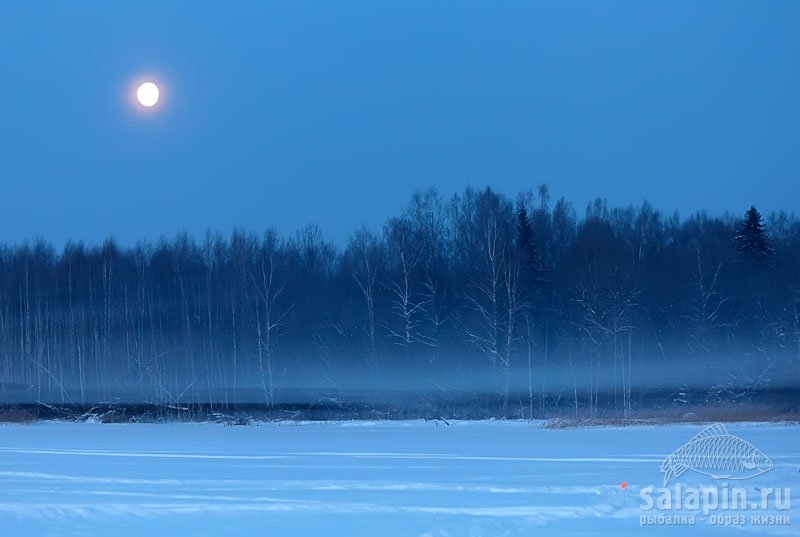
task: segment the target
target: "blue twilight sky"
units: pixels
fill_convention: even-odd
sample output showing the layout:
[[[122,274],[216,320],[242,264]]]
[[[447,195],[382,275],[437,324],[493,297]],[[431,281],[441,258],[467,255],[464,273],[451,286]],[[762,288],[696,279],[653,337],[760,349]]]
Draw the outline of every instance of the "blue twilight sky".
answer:
[[[361,223],[375,229],[404,206],[414,189],[436,185],[446,196],[468,185],[491,185],[508,194],[548,182],[554,197],[567,196],[581,212],[588,198],[601,194],[614,204],[638,203],[645,197],[664,210],[742,212],[753,202],[764,210],[800,208],[800,1],[588,1],[584,2],[344,1],[64,1],[2,0],[0,10],[0,242],[43,236],[61,246],[68,238],[98,241],[112,234],[124,243],[185,230],[200,235],[208,228],[228,232],[235,224],[259,231],[272,224],[285,233],[313,220],[340,244]],[[146,114],[132,101],[136,83],[151,78],[162,87],[162,102]]]

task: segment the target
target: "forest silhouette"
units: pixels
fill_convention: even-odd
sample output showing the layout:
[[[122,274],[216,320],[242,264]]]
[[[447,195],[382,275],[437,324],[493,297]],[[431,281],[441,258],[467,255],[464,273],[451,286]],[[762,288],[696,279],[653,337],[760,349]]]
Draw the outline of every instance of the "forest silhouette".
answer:
[[[622,416],[651,403],[677,407],[691,399],[702,402],[735,402],[745,395],[772,389],[797,388],[800,368],[800,223],[792,214],[774,213],[763,219],[754,206],[738,215],[695,214],[683,219],[645,202],[638,206],[611,207],[599,197],[579,213],[565,198],[552,202],[546,186],[511,198],[488,188],[468,188],[446,199],[433,188],[416,192],[402,213],[388,219],[380,232],[357,229],[345,245],[335,245],[313,223],[284,238],[273,229],[258,233],[237,229],[227,236],[212,231],[199,238],[186,235],[123,246],[110,239],[98,246],[71,241],[60,252],[43,240],[0,246],[0,398],[6,403],[89,405],[108,401],[162,405],[203,404],[222,408],[243,404],[271,407],[301,402],[385,401],[402,393],[423,410],[463,398],[481,402],[491,415],[535,417],[556,406],[583,416],[603,412]]]

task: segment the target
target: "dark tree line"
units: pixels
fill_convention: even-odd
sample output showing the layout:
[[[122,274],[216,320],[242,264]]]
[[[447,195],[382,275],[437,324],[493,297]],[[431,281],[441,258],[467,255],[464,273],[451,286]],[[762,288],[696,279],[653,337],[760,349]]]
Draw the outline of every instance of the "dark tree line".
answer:
[[[765,223],[754,206],[742,218],[697,214],[687,219],[657,211],[650,203],[614,209],[598,198],[581,215],[563,198],[551,204],[546,187],[510,199],[493,191],[469,188],[447,200],[434,189],[417,192],[401,214],[388,220],[380,234],[360,228],[342,249],[325,239],[319,227],[309,225],[290,237],[236,230],[228,237],[209,232],[201,241],[187,235],[123,248],[111,239],[101,245],[69,244],[60,252],[44,241],[0,246],[0,394],[4,400],[82,403],[122,399],[164,404],[192,401],[223,405],[240,402],[276,405],[309,388],[324,397],[341,397],[346,383],[358,378],[360,390],[382,391],[401,385],[423,392],[490,391],[506,404],[524,405],[532,415],[551,397],[589,413],[607,405],[626,413],[634,406],[645,368],[689,363],[720,371],[711,396],[728,397],[797,376],[800,362],[800,221],[784,213],[771,214]],[[700,384],[689,368],[680,385]]]

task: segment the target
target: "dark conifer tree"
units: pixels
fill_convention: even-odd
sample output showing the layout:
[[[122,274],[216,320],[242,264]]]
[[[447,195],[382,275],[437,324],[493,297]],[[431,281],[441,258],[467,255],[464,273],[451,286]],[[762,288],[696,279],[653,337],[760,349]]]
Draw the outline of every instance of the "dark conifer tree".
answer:
[[[770,239],[764,228],[763,219],[761,215],[755,206],[751,206],[745,214],[744,218],[739,224],[735,238],[737,251],[741,259],[756,265],[765,266],[771,264],[773,252]]]
[[[517,213],[516,236],[516,247],[518,258],[525,271],[532,272],[536,263],[537,251],[534,236],[532,222],[524,205],[520,204]]]

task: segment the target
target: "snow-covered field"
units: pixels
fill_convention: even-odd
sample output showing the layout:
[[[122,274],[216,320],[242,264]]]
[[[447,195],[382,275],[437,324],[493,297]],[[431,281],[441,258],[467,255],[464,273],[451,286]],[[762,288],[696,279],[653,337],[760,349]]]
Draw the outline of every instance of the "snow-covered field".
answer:
[[[379,536],[536,535],[664,535],[724,534],[733,531],[698,519],[694,527],[640,527],[641,487],[662,485],[661,461],[703,428],[695,425],[547,430],[526,422],[461,422],[446,426],[430,422],[265,424],[243,427],[202,424],[141,424],[119,425],[56,423],[0,426],[0,536],[128,535],[132,536],[305,535]],[[800,426],[775,424],[728,425],[728,431],[747,440],[772,459],[774,469],[761,476],[735,483],[755,491],[763,487],[791,487],[800,497]],[[800,514],[793,502],[790,525],[743,526],[748,533],[800,534]],[[706,477],[688,470],[680,479],[685,484],[715,484]]]

